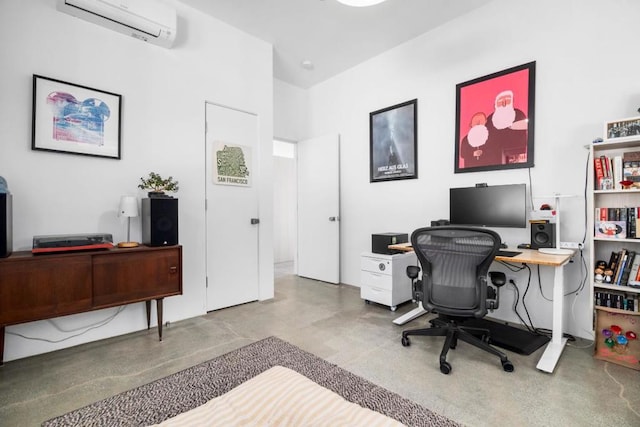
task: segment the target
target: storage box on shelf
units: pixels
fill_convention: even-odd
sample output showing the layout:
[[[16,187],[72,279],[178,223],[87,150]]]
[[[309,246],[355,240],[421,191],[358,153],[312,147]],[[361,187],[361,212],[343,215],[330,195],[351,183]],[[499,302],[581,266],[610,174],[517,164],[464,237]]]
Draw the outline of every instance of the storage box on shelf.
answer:
[[[640,331],[640,315],[638,304],[640,297],[640,189],[640,174],[632,176],[633,170],[640,171],[638,164],[632,163],[631,159],[640,159],[640,135],[629,137],[615,138],[593,143],[591,147],[591,158],[593,162],[593,173],[590,210],[591,246],[591,272],[590,279],[595,315],[594,333],[596,358],[640,370],[640,342],[635,338]],[[598,268],[598,262],[606,264],[605,268]]]

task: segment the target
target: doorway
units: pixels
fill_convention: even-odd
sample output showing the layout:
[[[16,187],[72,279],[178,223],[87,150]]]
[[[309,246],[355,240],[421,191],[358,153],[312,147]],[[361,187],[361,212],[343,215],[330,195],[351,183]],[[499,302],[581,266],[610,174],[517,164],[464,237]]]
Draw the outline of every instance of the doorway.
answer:
[[[276,275],[287,274],[286,267],[290,267],[291,273],[317,280],[339,284],[340,264],[339,141],[339,135],[333,134],[293,143],[281,140],[274,140],[274,270]]]
[[[296,143],[278,139],[273,139],[273,152],[274,166],[273,171],[274,199],[274,272],[276,278],[296,273],[295,262],[297,251],[297,190],[296,167]]]

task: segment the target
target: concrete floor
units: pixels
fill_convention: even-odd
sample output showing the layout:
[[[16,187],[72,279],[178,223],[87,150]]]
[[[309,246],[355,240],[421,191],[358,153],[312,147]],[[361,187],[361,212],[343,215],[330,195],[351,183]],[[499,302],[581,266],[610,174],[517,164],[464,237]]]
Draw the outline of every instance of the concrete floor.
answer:
[[[411,346],[406,348],[400,344],[400,334],[403,329],[423,326],[430,316],[424,316],[404,326],[394,325],[391,320],[415,307],[411,303],[403,304],[395,314],[383,306],[366,304],[359,298],[359,289],[351,286],[337,286],[296,277],[283,269],[276,269],[276,294],[273,300],[251,303],[210,313],[204,316],[174,323],[165,329],[163,342],[157,341],[157,330],[143,331],[7,363],[0,370],[0,426],[36,426],[48,419],[186,368],[266,337],[274,335],[465,425],[472,426],[640,426],[640,372],[591,358],[593,349],[589,341],[572,342],[565,350],[553,374],[542,373],[535,368],[543,348],[528,356],[506,352],[515,366],[515,373],[505,373],[496,357],[463,343],[447,357],[453,368],[450,375],[440,374],[438,360],[443,338],[413,337]]]

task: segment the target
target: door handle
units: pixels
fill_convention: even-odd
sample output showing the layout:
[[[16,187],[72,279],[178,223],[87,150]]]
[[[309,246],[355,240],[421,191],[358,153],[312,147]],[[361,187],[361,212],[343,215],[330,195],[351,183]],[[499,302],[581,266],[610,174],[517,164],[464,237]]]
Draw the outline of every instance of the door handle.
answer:
[[[338,218],[334,216],[332,216],[328,218],[330,220],[328,221],[334,222],[338,220]]]
[[[252,225],[259,224],[260,221],[259,218],[251,218],[250,222]]]

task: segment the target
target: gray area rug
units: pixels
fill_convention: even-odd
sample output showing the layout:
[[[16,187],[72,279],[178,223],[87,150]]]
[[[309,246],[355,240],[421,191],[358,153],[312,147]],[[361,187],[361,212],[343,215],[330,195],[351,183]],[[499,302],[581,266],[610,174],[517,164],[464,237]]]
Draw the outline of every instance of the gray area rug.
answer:
[[[454,422],[394,393],[389,391],[276,337],[270,337],[148,384],[103,400],[42,423],[45,427],[64,426],[142,426],[158,423],[183,412],[204,404],[211,399],[226,393],[240,384],[274,366],[283,366],[294,370],[326,388],[342,396],[347,400],[389,416],[409,426],[460,426]]]

